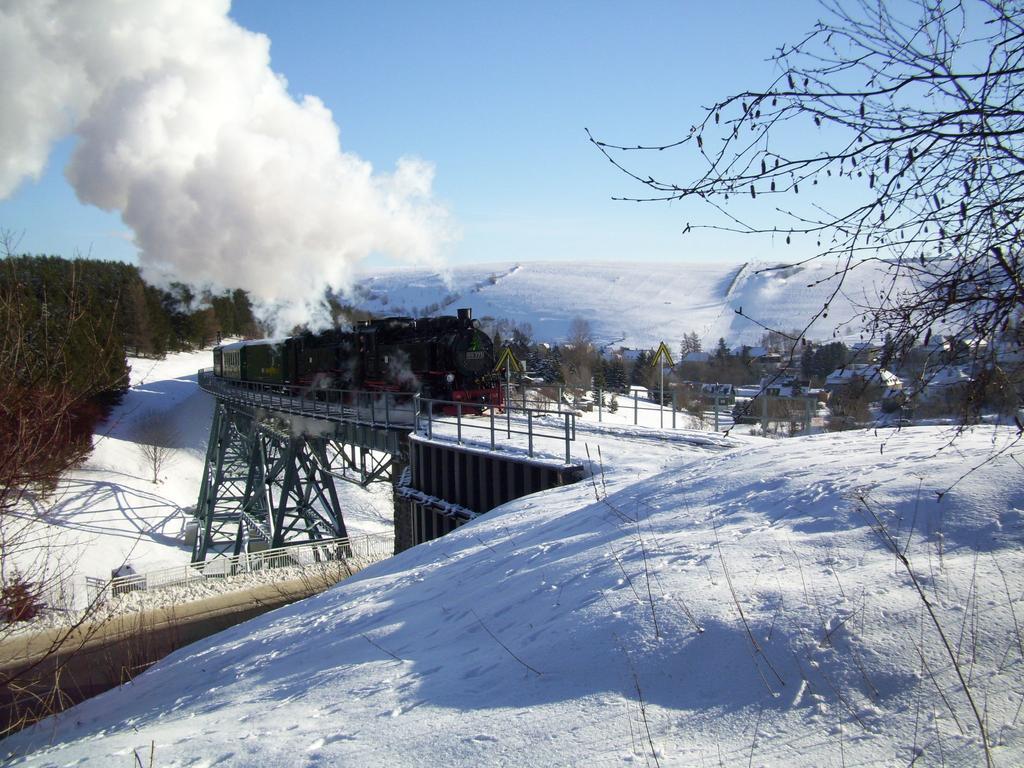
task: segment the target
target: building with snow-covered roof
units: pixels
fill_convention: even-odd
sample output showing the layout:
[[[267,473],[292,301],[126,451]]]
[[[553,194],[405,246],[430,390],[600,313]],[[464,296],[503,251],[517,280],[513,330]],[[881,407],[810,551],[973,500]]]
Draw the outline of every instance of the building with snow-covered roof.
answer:
[[[918,391],[918,400],[929,405],[954,407],[962,401],[974,379],[969,366],[965,365],[948,365],[930,371],[925,374],[924,380]]]
[[[711,353],[701,351],[699,352],[690,352],[681,358],[681,363],[705,363],[709,362],[711,358]]]
[[[882,390],[901,390],[903,386],[902,381],[897,375],[875,364],[850,364],[835,370],[826,377],[824,388],[830,392],[842,389],[857,387],[877,387]]]
[[[620,358],[631,363],[634,363],[643,356],[648,356],[653,353],[653,350],[647,349],[634,349],[626,347],[620,347],[616,354]]]
[[[700,387],[701,396],[705,402],[715,404],[735,404],[736,394],[734,385],[726,383],[702,383]]]
[[[741,357],[745,348],[748,359],[755,360],[770,356],[776,356],[781,357],[778,353],[762,346],[752,346],[742,345],[731,348],[731,354],[736,357]]]

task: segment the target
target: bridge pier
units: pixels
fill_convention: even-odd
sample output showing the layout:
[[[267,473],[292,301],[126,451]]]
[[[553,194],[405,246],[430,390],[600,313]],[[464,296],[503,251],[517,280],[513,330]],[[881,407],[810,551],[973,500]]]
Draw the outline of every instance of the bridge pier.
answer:
[[[215,405],[211,434],[196,513],[199,523],[192,554],[192,562],[204,562],[208,557],[223,554],[240,554],[244,548],[273,548],[320,539],[346,537],[347,531],[332,475],[334,468],[329,458],[327,438],[318,435],[292,434],[288,423],[278,423],[253,409],[239,404],[218,401]]]
[[[217,396],[196,515],[198,522],[191,562],[202,562],[219,555],[238,555],[244,550],[274,548],[323,539],[347,537],[348,533],[335,484],[336,479],[366,486],[369,482],[399,478],[406,451],[405,429],[339,420],[330,420],[285,411],[283,401],[273,410],[243,401],[239,396],[221,397],[222,391],[211,386],[210,392]]]

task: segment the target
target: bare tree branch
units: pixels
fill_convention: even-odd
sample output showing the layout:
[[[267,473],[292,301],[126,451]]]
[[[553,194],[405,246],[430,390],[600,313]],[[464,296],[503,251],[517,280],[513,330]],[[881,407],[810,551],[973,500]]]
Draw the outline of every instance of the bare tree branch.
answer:
[[[884,266],[891,282],[859,305],[864,332],[874,338],[891,335],[890,354],[899,355],[937,332],[963,344],[985,339],[988,345],[974,345],[979,363],[992,367],[996,340],[1020,346],[1024,290],[1021,269],[1024,210],[1024,29],[1021,3],[1008,0],[917,0],[911,5],[823,0],[824,20],[795,45],[781,47],[770,61],[777,73],[766,89],[748,89],[713,103],[683,138],[661,145],[623,145],[588,137],[607,160],[650,193],[616,199],[639,201],[693,200],[707,206],[707,220],[685,226],[684,233],[699,228],[793,239],[813,238],[814,260],[835,259],[833,299],[849,273],[867,263]],[[697,170],[689,179],[674,182],[645,174],[631,157],[667,151],[687,153],[686,166]],[[817,315],[827,318],[828,302]]]

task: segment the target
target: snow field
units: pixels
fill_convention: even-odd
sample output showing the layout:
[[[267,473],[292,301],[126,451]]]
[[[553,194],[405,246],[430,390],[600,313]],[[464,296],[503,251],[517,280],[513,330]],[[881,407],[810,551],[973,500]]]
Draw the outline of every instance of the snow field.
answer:
[[[211,350],[168,355],[164,360],[129,358],[132,385],[105,423],[99,426],[93,440],[94,450],[86,462],[63,478],[52,498],[29,500],[32,514],[25,516],[24,538],[28,545],[20,547],[12,558],[20,569],[41,581],[60,581],[63,586],[54,594],[61,607],[82,607],[88,601],[83,577],[109,578],[113,571],[128,563],[139,573],[188,563],[192,551],[185,544],[185,526],[198,499],[213,412],[213,398],[196,387],[197,371],[212,364]],[[391,487],[371,487],[368,491],[347,483],[337,483],[350,536],[392,530]],[[139,448],[148,424],[157,421],[162,440],[170,449],[157,483],[152,483],[152,472]],[[172,598],[154,593],[157,603]],[[50,616],[48,623],[58,622],[60,617]]]
[[[362,277],[349,301],[378,314],[403,315],[432,308],[434,314],[453,314],[457,307],[471,307],[476,318],[490,317],[530,323],[536,341],[565,342],[572,319],[582,317],[590,322],[597,345],[652,349],[664,340],[675,356],[683,334],[696,331],[707,351],[723,336],[731,345],[757,345],[765,329],[748,318],[785,331],[814,316],[831,297],[837,265],[826,261],[779,269],[775,263],[647,263],[630,261],[613,263],[530,262],[454,267],[444,272],[420,268],[389,268]],[[811,339],[860,341],[859,309],[886,279],[880,266],[870,263],[849,272],[840,293],[831,301],[829,316],[817,321],[809,335]]]
[[[1024,758],[1020,717],[1024,654],[1018,622],[1024,585],[1024,488],[1009,430],[988,427],[968,431],[949,447],[950,431],[928,426],[889,434],[841,433],[778,441],[692,433],[693,439],[623,439],[604,433],[585,436],[601,446],[604,466],[587,481],[511,502],[440,539],[376,565],[321,595],[263,616],[177,652],[123,688],[103,695],[4,742],[12,765],[117,765],[154,747],[159,766],[234,765],[296,766],[333,765],[755,765],[984,764],[977,726],[948,654],[906,572],[880,538],[871,509],[905,552],[986,721],[996,765],[1015,765]]]

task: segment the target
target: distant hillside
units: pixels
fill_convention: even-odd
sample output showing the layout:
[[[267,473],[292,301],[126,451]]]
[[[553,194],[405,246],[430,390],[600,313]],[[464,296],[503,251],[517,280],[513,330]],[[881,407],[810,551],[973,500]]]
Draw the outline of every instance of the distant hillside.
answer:
[[[765,330],[737,313],[738,309],[767,326],[784,329],[800,327],[830,298],[835,283],[823,281],[835,272],[832,262],[765,270],[776,265],[760,263],[756,264],[525,262],[454,267],[445,273],[418,268],[387,269],[360,278],[352,298],[358,307],[377,313],[418,315],[451,312],[457,307],[470,306],[477,318],[490,317],[530,323],[536,340],[559,341],[566,337],[569,324],[576,316],[589,320],[598,343],[648,348],[665,339],[674,351],[684,332],[697,332],[707,349],[723,337],[733,344],[756,344]],[[829,316],[814,327],[811,338],[857,340],[861,330],[856,308],[887,279],[877,266],[867,265],[848,276],[840,294],[832,301]]]

